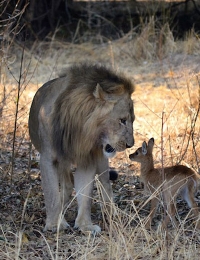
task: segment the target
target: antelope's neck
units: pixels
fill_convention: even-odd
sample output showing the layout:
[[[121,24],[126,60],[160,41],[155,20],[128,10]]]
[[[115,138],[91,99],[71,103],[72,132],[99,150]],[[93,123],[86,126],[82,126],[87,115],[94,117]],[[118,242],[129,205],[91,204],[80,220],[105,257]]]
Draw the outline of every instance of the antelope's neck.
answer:
[[[141,164],[141,175],[145,176],[152,170],[154,170],[154,167],[153,158],[147,158],[144,163],[143,161]]]

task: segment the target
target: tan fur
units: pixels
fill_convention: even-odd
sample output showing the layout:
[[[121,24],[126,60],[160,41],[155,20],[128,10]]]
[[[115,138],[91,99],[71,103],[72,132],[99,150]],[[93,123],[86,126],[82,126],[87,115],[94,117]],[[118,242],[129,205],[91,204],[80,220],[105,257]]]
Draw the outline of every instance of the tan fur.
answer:
[[[82,64],[68,69],[65,76],[46,83],[38,91],[35,96],[31,107],[29,119],[29,128],[31,140],[41,155],[40,160],[42,183],[44,193],[47,216],[45,230],[50,229],[55,229],[59,221],[59,217],[71,194],[73,185],[70,179],[70,169],[72,164],[76,164],[77,168],[74,177],[74,182],[77,195],[78,205],[78,215],[75,222],[75,227],[85,230],[96,232],[100,232],[100,227],[92,224],[90,213],[93,184],[95,174],[99,174],[99,178],[104,188],[103,198],[105,202],[112,202],[112,191],[109,179],[109,171],[108,158],[114,156],[117,151],[122,151],[134,144],[133,133],[133,124],[134,118],[133,103],[131,99],[131,95],[134,90],[133,85],[129,79],[105,67],[97,65],[92,65]],[[66,228],[68,224],[63,217],[61,223],[61,228]]]
[[[150,228],[151,223],[157,207],[159,200],[158,194],[162,192],[165,204],[167,210],[166,215],[162,223],[162,227],[166,228],[169,221],[173,219],[173,224],[177,225],[175,216],[176,210],[175,201],[178,194],[182,195],[183,199],[185,199],[188,205],[192,210],[196,218],[200,217],[199,216],[199,212],[196,203],[194,199],[194,193],[196,189],[199,177],[195,173],[194,171],[187,167],[182,165],[167,167],[163,169],[159,168],[154,168],[153,157],[152,153],[154,144],[154,139],[152,138],[148,141],[148,145],[143,141],[142,147],[138,148],[134,153],[129,155],[129,158],[133,161],[141,163],[141,178],[144,183],[145,188],[152,194],[155,193],[155,197],[153,194],[152,196],[150,214],[149,220],[146,224],[146,228]],[[200,227],[199,222],[196,226]]]

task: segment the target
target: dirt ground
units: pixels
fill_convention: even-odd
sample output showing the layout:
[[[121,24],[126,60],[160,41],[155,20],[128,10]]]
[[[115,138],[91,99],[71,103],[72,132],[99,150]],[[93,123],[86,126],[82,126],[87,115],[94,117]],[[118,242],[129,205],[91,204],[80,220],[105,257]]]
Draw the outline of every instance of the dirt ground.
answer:
[[[24,49],[24,61],[20,61],[24,46],[14,46],[8,57],[8,62],[2,71],[1,80],[1,95],[5,92],[6,99],[1,116],[0,137],[0,259],[7,259],[117,259],[191,259],[196,260],[200,258],[200,232],[194,226],[191,219],[187,220],[188,207],[180,197],[177,202],[179,218],[185,223],[177,230],[169,226],[167,241],[164,233],[157,227],[160,221],[162,209],[158,210],[152,231],[145,230],[143,224],[148,214],[148,195],[144,193],[142,184],[139,177],[139,165],[128,160],[128,154],[140,146],[144,140],[154,137],[155,141],[154,157],[156,165],[170,165],[179,163],[192,167],[198,174],[200,167],[200,146],[199,142],[200,136],[199,106],[200,102],[200,56],[193,52],[192,54],[183,52],[175,51],[166,55],[161,59],[153,59],[149,57],[137,59],[132,55],[131,42],[120,40],[113,43],[98,45],[87,44],[75,45],[51,41],[51,44],[39,43],[30,50]],[[92,210],[92,219],[101,226],[103,231],[99,237],[93,237],[73,229],[74,220],[77,212],[77,204],[73,199],[66,217],[72,228],[60,234],[44,233],[43,229],[45,222],[45,208],[41,183],[39,165],[36,152],[30,145],[27,122],[30,105],[36,90],[45,82],[58,76],[60,72],[75,62],[86,62],[86,61],[103,63],[124,72],[132,79],[136,87],[133,97],[136,117],[134,124],[135,147],[118,154],[109,164],[119,172],[119,180],[112,182],[117,213],[117,220],[104,221],[99,203],[98,182],[96,182],[94,192],[94,204]],[[15,145],[15,158],[12,170],[11,163],[13,144],[13,128],[16,105],[16,96],[19,80],[21,78],[19,108]],[[200,190],[196,195],[196,201],[200,207]],[[22,65],[22,72],[20,77],[20,65]]]

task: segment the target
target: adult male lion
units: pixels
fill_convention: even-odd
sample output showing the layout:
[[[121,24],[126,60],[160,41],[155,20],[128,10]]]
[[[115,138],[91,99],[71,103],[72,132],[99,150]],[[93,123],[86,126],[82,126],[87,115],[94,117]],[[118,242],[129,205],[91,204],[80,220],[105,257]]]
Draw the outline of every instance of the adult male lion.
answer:
[[[133,125],[134,117],[133,104],[131,97],[134,87],[130,80],[119,74],[103,66],[83,64],[81,65],[73,66],[66,71],[66,76],[61,77],[50,81],[43,85],[37,92],[33,100],[30,111],[29,122],[29,128],[31,140],[36,148],[40,153],[40,163],[42,183],[44,194],[47,216],[45,230],[51,230],[57,228],[60,219],[60,228],[64,229],[68,227],[66,220],[61,218],[63,209],[66,205],[72,192],[73,186],[70,176],[71,169],[71,164],[76,164],[77,168],[74,177],[74,181],[78,204],[78,215],[75,222],[75,227],[95,233],[101,231],[100,227],[91,223],[91,199],[95,174],[99,174],[99,179],[103,186],[103,198],[105,202],[111,202],[112,198],[112,190],[109,179],[109,171],[108,158],[113,157],[117,151],[122,151],[134,145],[133,132]]]

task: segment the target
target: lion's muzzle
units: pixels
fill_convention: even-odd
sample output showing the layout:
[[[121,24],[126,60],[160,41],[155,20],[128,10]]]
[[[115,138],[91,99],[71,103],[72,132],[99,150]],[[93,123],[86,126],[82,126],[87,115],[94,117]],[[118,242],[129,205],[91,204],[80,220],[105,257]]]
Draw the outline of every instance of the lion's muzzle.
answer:
[[[130,148],[135,144],[132,145],[126,144],[126,148]]]

